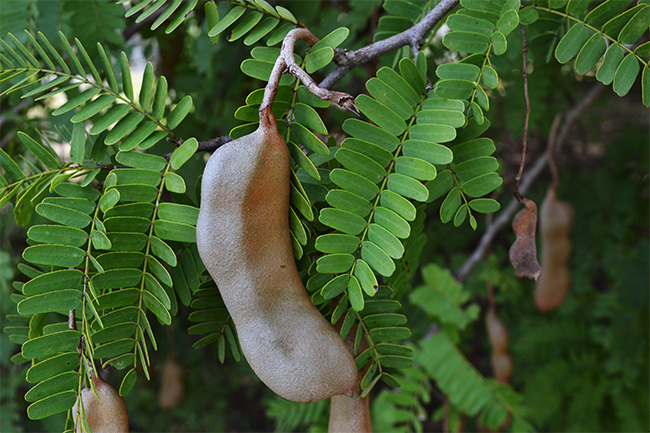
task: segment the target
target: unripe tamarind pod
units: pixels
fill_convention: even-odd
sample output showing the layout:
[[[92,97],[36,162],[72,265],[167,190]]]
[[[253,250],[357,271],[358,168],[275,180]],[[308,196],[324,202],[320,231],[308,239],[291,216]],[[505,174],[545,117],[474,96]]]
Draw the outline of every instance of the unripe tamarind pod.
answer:
[[[369,406],[369,400],[368,396],[362,398],[358,392],[356,392],[352,398],[343,395],[333,396],[331,400],[330,415],[328,429],[328,433],[372,433]]]
[[[171,352],[163,366],[161,381],[161,385],[158,398],[159,404],[162,409],[171,409],[179,405],[185,397],[185,386],[183,369],[181,365],[177,362],[173,352]]]
[[[358,381],[356,364],[340,336],[312,303],[299,276],[293,255],[289,224],[290,172],[288,148],[278,132],[276,122],[269,106],[260,113],[260,124],[257,130],[220,147],[208,161],[203,175],[200,210],[197,225],[197,246],[202,260],[218,287],[237,330],[243,354],[258,377],[273,391],[286,399],[302,402],[318,401],[339,394],[351,396]]]
[[[81,399],[85,416],[92,433],[128,433],[129,430],[127,409],[124,400],[112,386],[105,382],[98,375],[92,377],[93,384],[97,395],[94,394],[92,388],[84,388],[81,392]],[[82,420],[76,419],[81,408],[78,408],[79,399],[78,397],[72,409],[73,419],[75,427],[75,433],[80,433],[85,432]]]
[[[543,312],[550,312],[561,305],[569,290],[571,279],[567,265],[571,252],[572,246],[569,236],[570,230],[573,223],[573,211],[570,205],[557,199],[555,187],[551,185],[540,209],[540,225],[542,256],[542,274],[536,284],[534,297],[538,309]]]

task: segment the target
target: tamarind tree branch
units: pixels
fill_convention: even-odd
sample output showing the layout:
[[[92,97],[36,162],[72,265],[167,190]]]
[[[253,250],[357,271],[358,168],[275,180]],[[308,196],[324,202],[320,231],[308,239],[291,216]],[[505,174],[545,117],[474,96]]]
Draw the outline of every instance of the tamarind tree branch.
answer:
[[[416,56],[424,38],[429,31],[455,7],[458,5],[460,0],[443,0],[435,7],[416,24],[412,27],[387,39],[376,42],[354,51],[350,51],[342,49],[335,49],[334,61],[337,65],[337,68],[321,81],[320,86],[326,88],[330,87],[344,76],[355,67],[368,62],[382,55],[405,46],[410,45]]]
[[[512,217],[519,206],[519,201],[514,197],[508,204],[486,228],[477,246],[471,255],[465,262],[455,273],[455,277],[460,281],[464,281],[474,268],[483,258],[486,252],[499,231]],[[576,105],[567,112],[564,122],[555,140],[554,147],[559,149],[564,142],[571,128],[576,121],[597,98],[605,88],[601,83],[597,83],[590,89]],[[549,149],[547,149],[527,172],[527,176],[522,181],[519,187],[519,191],[523,196],[543,170],[548,162]],[[555,134],[551,130],[551,136]],[[550,136],[549,140],[554,139]]]
[[[197,151],[198,152],[206,151],[211,152],[215,150],[228,142],[232,141],[232,138],[228,135],[216,137],[206,141],[200,141],[198,146]]]
[[[311,47],[320,41],[307,28],[298,28],[290,31],[284,38],[280,54],[274,66],[265,89],[263,100],[260,109],[260,113],[269,106],[271,105],[277,91],[281,75],[286,72],[298,78],[306,87],[310,92],[321,99],[330,101],[343,108],[359,114],[353,97],[347,93],[329,90],[317,84],[306,71],[305,71],[295,62],[294,55],[294,49],[295,45],[298,40],[304,40]]]
[[[460,0],[442,0],[414,26],[402,32],[384,40],[373,43],[357,50],[352,51],[336,48],[334,58],[337,68],[318,84],[301,68],[296,64],[293,55],[295,43],[300,39],[304,40],[311,46],[318,42],[317,38],[305,28],[294,29],[288,33],[283,42],[280,56],[275,64],[265,91],[264,101],[272,101],[277,91],[278,84],[269,85],[272,80],[279,82],[282,73],[286,72],[300,79],[310,92],[322,99],[328,100],[343,108],[359,114],[353,98],[346,93],[327,90],[355,67],[368,62],[382,55],[407,45],[411,47],[416,56],[426,34],[455,7],[459,4]],[[197,151],[213,151],[231,140],[229,136],[223,136],[200,142]],[[260,107],[260,112],[266,107],[264,102]]]

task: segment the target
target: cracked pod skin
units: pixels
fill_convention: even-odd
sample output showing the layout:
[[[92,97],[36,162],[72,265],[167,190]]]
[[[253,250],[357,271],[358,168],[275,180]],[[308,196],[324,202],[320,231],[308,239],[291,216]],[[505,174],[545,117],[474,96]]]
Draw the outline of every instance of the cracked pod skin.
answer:
[[[290,170],[288,149],[278,132],[275,119],[268,108],[261,113],[260,127],[254,132],[224,145],[213,154],[206,166],[202,181],[201,205],[197,225],[197,247],[203,262],[216,283],[237,330],[242,350],[253,371],[274,392],[287,399],[300,402],[316,401],[342,394],[351,396],[358,380],[356,365],[342,338],[311,302],[298,273],[293,254],[289,224]]]

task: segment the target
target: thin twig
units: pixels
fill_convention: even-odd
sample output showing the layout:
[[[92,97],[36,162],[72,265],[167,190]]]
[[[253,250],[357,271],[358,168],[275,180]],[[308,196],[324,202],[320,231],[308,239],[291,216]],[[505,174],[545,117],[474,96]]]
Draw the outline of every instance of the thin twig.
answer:
[[[265,90],[263,99],[259,109],[260,113],[272,104],[276,94],[282,73],[288,73],[298,78],[306,87],[311,93],[324,100],[328,100],[343,108],[359,114],[353,97],[347,93],[329,90],[319,85],[295,62],[294,55],[294,51],[295,43],[299,40],[304,40],[310,47],[320,41],[310,31],[305,28],[297,28],[289,32],[285,37],[282,46],[280,54],[274,66]]]
[[[233,140],[229,135],[217,137],[206,141],[200,141],[196,152],[203,151],[212,152],[223,145]]]
[[[527,48],[525,30],[524,25],[520,25],[522,45],[522,53],[523,63],[522,72],[524,83],[523,82],[526,110],[525,115],[524,130],[522,142],[522,149],[521,160],[519,170],[515,178],[514,194],[518,201],[522,202],[523,198],[519,188],[525,164],[527,148],[527,140],[530,112],[530,103],[528,89],[527,66]]]
[[[455,7],[458,5],[460,0],[442,0],[439,4],[434,7],[428,14],[412,27],[402,32],[384,40],[373,43],[357,50],[351,51],[340,49],[335,50],[334,62],[337,64],[337,68],[326,77],[320,84],[321,87],[328,88],[337,82],[351,70],[355,67],[368,62],[382,55],[407,45],[411,47],[416,56],[419,51],[420,46],[427,33]]]
[[[460,281],[464,281],[474,268],[483,258],[487,250],[501,228],[508,222],[519,207],[519,201],[513,198],[508,205],[501,211],[491,224],[487,226],[477,246],[473,252],[463,265],[455,273],[456,278]],[[558,150],[562,146],[571,128],[575,122],[594,101],[601,93],[605,87],[602,84],[598,83],[593,86],[575,106],[566,113],[564,122],[555,142],[555,146]],[[521,194],[525,194],[534,181],[541,173],[548,161],[548,150],[539,157],[539,158],[532,167],[528,170],[526,178],[522,181],[519,189]]]

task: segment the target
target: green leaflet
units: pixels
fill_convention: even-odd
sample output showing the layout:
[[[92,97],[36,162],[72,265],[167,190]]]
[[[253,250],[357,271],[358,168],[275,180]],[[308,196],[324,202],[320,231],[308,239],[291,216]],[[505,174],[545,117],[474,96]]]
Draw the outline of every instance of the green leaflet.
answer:
[[[192,243],[196,242],[196,229],[194,226],[182,223],[178,223],[161,219],[154,222],[154,233],[160,238],[164,240]]]
[[[70,390],[51,395],[45,398],[31,404],[27,409],[27,413],[30,419],[36,420],[48,417],[55,414],[69,410],[74,404],[77,398],[77,392],[74,390]]]
[[[579,23],[575,23],[564,36],[556,48],[555,53],[556,59],[561,63],[565,63],[572,59],[579,51],[584,44],[590,37],[590,33],[588,29]]]
[[[25,146],[33,153],[38,157],[41,162],[46,166],[50,168],[58,168],[60,164],[59,162],[52,153],[50,149],[46,149],[46,147],[41,144],[22,132],[18,132],[18,136]],[[17,173],[14,166],[14,173]]]
[[[325,253],[351,253],[357,250],[359,246],[359,241],[357,237],[350,235],[333,233],[331,234],[327,234],[320,236],[316,239],[316,249]]]
[[[64,353],[52,357],[33,365],[27,372],[26,379],[29,383],[37,383],[55,375],[69,371],[75,370],[79,365],[79,354],[75,351],[74,352]]]
[[[631,52],[623,59],[616,70],[613,81],[613,90],[620,96],[624,96],[628,93],[635,81],[640,69],[639,62]]]
[[[31,339],[23,345],[22,350],[23,357],[30,359],[39,358],[43,358],[61,353],[74,351],[79,343],[80,334],[77,331],[67,330],[52,333]]]
[[[318,272],[325,273],[343,273],[348,271],[352,266],[356,258],[350,254],[335,253],[320,257],[316,263]]]
[[[85,243],[87,236],[86,232],[77,228],[57,225],[34,225],[27,231],[28,238],[36,242],[45,243],[53,243],[78,247],[82,246]]]

